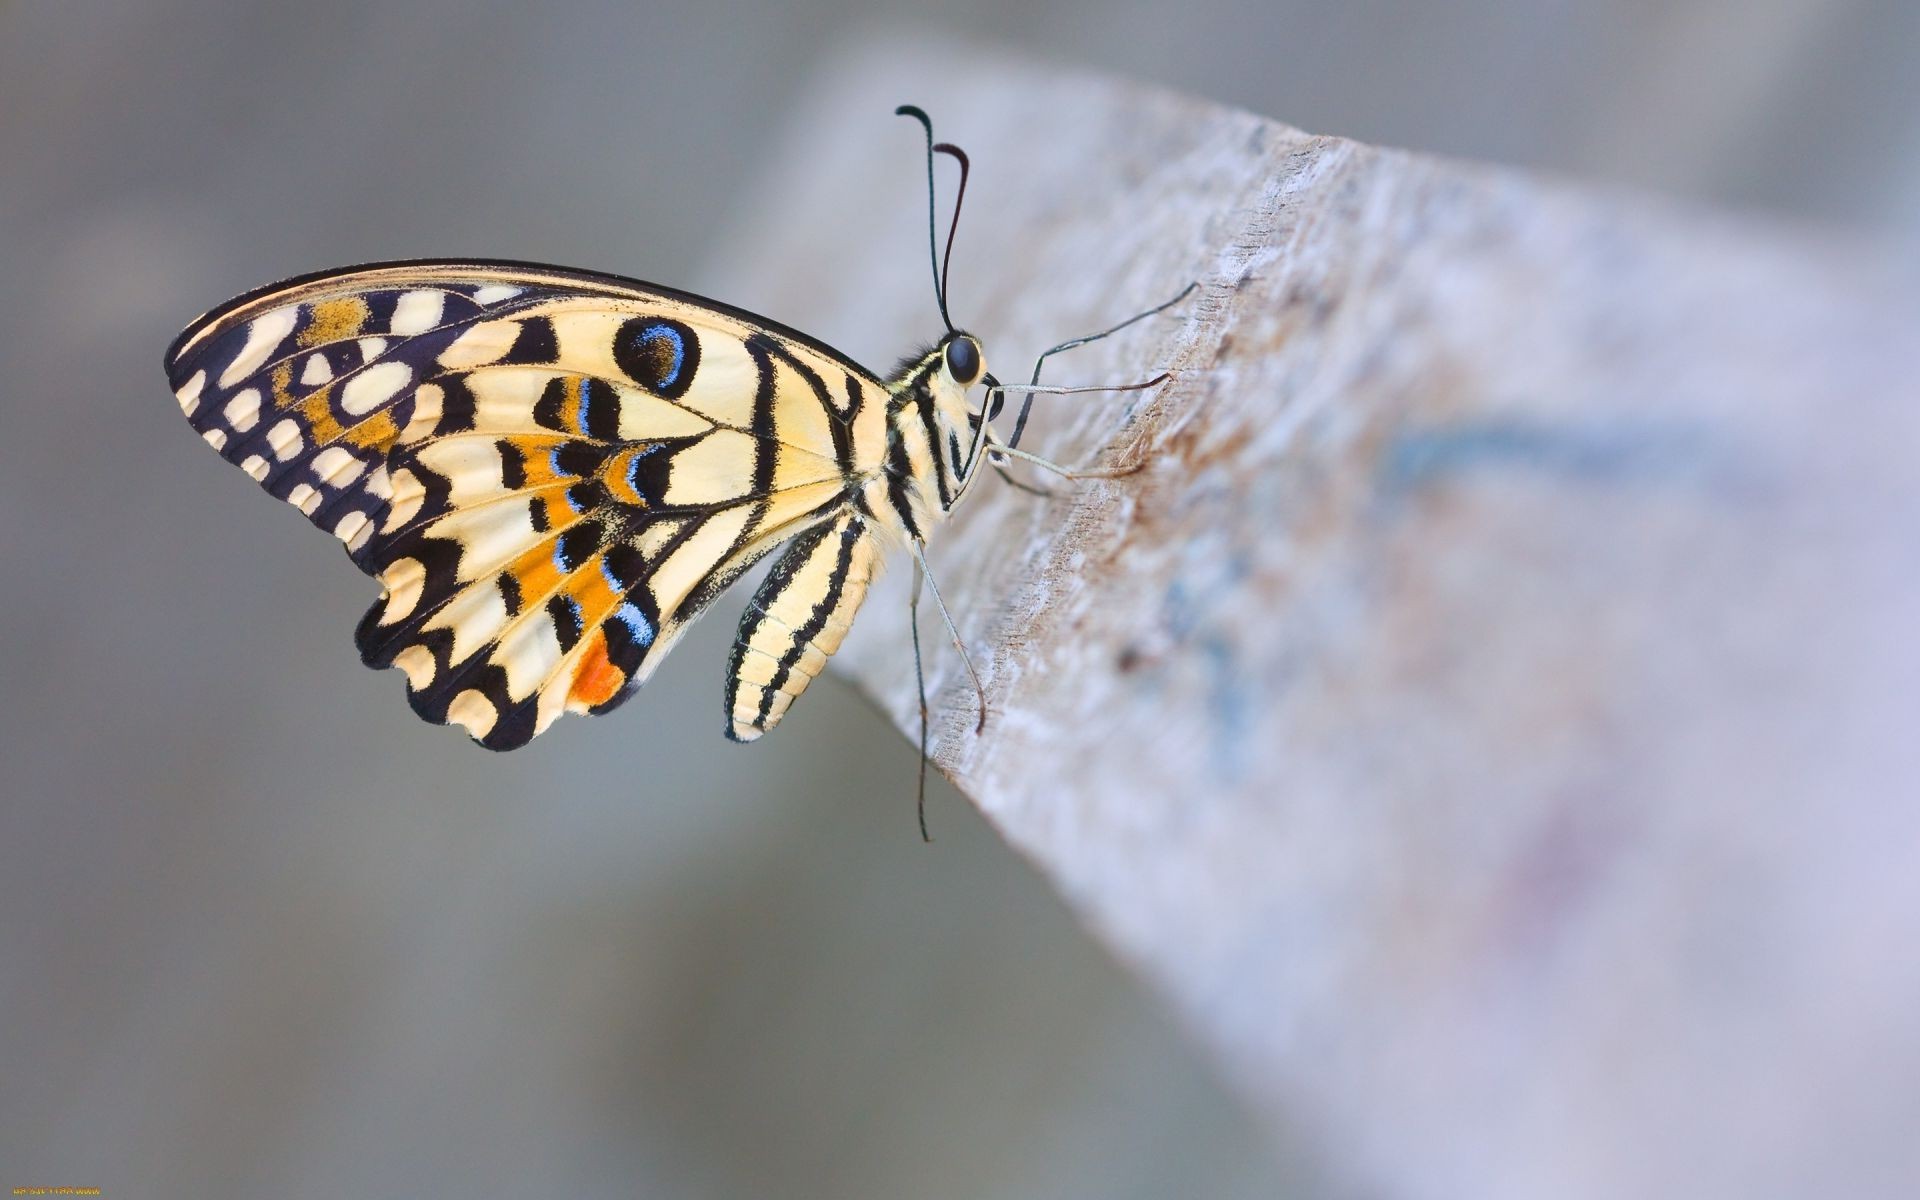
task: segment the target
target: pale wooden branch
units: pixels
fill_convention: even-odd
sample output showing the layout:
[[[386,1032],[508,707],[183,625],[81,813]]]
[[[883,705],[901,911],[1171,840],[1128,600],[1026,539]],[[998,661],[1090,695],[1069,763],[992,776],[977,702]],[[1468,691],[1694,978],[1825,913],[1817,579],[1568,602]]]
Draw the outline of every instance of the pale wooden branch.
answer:
[[[1009,378],[1051,341],[1097,328],[1201,281],[1185,309],[1056,361],[1060,382],[1123,381],[1171,368],[1177,379],[1153,397],[1041,398],[1033,446],[1062,462],[1145,462],[1141,473],[1039,500],[988,481],[934,544],[932,562],[991,691],[983,737],[952,651],[932,640],[939,766],[1173,1004],[1275,1128],[1311,1131],[1335,1162],[1392,1196],[1703,1196],[1920,1194],[1920,646],[1920,330],[1911,282],[1881,269],[1872,246],[1333,139],[1155,92],[999,62],[931,75],[955,48],[883,44],[830,65],[761,183],[714,284],[879,361],[938,330],[926,274],[918,130],[888,115],[897,101],[922,103],[977,164],[954,270],[953,308]],[[841,660],[905,730],[916,726],[899,569],[869,603]]]

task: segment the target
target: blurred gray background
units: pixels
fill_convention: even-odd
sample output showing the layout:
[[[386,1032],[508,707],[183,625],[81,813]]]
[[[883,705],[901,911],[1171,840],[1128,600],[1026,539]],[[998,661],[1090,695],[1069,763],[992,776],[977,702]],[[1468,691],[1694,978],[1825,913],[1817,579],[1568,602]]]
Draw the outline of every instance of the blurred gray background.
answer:
[[[794,98],[840,42],[878,32],[924,39],[929,70],[957,69],[991,46],[1152,79],[1321,132],[1526,165],[1757,211],[1910,235],[1920,203],[1920,8],[1907,0],[1560,0],[1557,4],[1253,1],[766,5],[82,3],[0,3],[0,550],[8,599],[0,616],[0,1186],[93,1186],[111,1196],[1254,1196],[1341,1193],[1340,1147],[1264,1144],[1156,1006],[952,792],[935,793],[930,848],[912,826],[914,751],[831,676],[770,739],[744,750],[721,739],[720,680],[738,596],[688,639],[639,698],[605,721],[568,720],[523,752],[498,757],[411,718],[394,677],[362,670],[349,633],[373,590],[332,544],[199,445],[161,380],[160,352],[185,321],[233,293],[291,273],[368,259],[461,254],[553,260],[698,288],[731,221],[779,203],[751,186]],[[814,329],[872,363],[898,353],[851,330]]]

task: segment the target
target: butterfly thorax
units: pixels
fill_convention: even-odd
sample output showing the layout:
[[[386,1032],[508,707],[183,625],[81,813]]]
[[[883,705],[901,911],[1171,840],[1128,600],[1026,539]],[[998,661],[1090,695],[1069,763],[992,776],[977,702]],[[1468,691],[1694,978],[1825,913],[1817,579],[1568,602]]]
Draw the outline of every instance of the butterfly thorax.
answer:
[[[969,402],[969,386],[985,374],[975,339],[957,332],[923,354],[903,362],[887,383],[886,443],[879,470],[869,481],[865,498],[869,509],[903,536],[921,541],[951,510],[966,492],[984,430],[982,413]]]

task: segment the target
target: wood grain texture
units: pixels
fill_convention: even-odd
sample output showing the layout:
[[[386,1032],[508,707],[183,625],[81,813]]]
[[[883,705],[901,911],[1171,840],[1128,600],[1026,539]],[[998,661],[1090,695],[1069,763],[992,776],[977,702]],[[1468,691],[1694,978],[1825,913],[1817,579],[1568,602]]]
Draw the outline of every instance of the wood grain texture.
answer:
[[[1360,1182],[1393,1196],[1725,1196],[1910,1194],[1920,1183],[1920,752],[1919,326],[1914,286],[1873,246],[1324,137],[1152,91],[1016,64],[975,62],[934,79],[924,64],[958,50],[884,43],[828,67],[757,193],[791,203],[753,206],[716,285],[875,359],[937,331],[926,275],[916,129],[887,115],[903,99],[924,105],[977,164],[954,270],[953,307],[1003,377],[1022,376],[1035,350],[1202,283],[1185,310],[1057,361],[1057,382],[1116,381],[1175,371],[1157,395],[1042,400],[1031,447],[1064,462],[1145,461],[1139,474],[1037,501],[988,480],[933,546],[932,561],[992,697],[983,737],[953,651],[930,637],[939,766],[1171,1002],[1276,1130],[1305,1131]],[[916,726],[900,563],[837,659],[907,732]]]

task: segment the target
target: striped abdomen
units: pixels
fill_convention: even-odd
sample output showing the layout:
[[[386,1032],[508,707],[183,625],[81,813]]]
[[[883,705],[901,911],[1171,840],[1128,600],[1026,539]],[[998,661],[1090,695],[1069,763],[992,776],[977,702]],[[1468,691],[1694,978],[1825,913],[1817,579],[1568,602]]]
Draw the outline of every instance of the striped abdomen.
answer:
[[[838,649],[862,601],[878,564],[880,549],[866,520],[850,510],[799,535],[778,559],[743,615],[730,662],[726,702],[728,737],[741,742],[753,740],[773,726],[824,667],[828,658]]]

